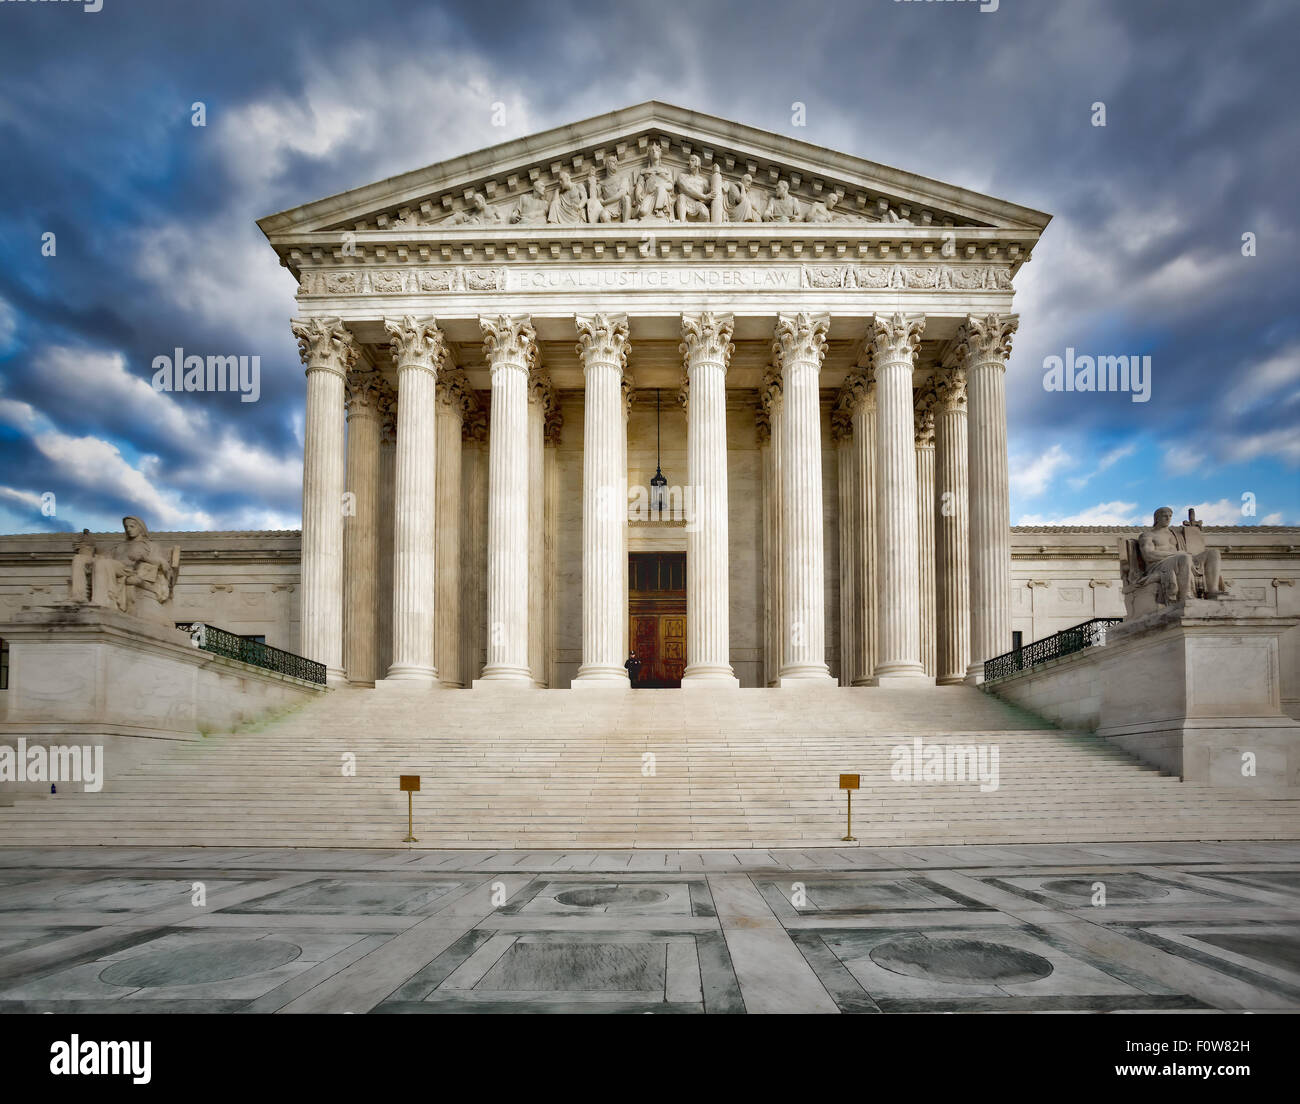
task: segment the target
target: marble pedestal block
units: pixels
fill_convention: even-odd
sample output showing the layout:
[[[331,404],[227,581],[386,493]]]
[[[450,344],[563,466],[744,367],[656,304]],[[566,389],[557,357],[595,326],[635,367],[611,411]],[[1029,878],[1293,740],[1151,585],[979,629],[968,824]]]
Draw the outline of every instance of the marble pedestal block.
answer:
[[[10,643],[10,686],[2,731],[4,735],[100,737],[124,736],[195,740],[205,731],[224,731],[325,693],[324,688],[197,649],[186,635],[169,626],[146,622],[114,610],[71,603],[27,608],[0,626],[0,634]]]
[[[1300,619],[1276,616],[1270,609],[1231,599],[1186,601],[1110,629],[1100,660],[1101,703],[1098,733],[1146,761],[1183,779],[1219,787],[1280,794],[1300,791],[1300,724],[1282,713],[1280,697],[1279,637]],[[1253,775],[1244,766],[1253,756]]]

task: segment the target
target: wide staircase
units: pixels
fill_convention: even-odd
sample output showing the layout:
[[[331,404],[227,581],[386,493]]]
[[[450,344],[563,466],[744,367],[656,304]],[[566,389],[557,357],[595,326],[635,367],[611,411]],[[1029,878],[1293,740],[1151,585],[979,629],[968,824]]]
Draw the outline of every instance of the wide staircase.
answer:
[[[853,834],[865,845],[962,843],[1272,839],[1300,837],[1300,801],[1230,795],[1164,776],[1096,738],[1057,732],[1038,718],[967,686],[912,690],[888,689],[485,693],[340,690],[266,726],[187,743],[146,742],[149,757],[127,767],[109,757],[104,791],[90,795],[71,783],[52,796],[22,796],[0,810],[0,844],[61,844],[394,847],[406,837],[407,797],[398,790],[399,774],[420,774],[422,789],[414,798],[416,846],[428,848],[705,848],[845,846],[845,796],[837,787],[841,772],[862,775],[853,803]],[[891,774],[897,748],[913,749],[913,739],[997,750],[998,788],[983,793],[979,782],[896,780]]]

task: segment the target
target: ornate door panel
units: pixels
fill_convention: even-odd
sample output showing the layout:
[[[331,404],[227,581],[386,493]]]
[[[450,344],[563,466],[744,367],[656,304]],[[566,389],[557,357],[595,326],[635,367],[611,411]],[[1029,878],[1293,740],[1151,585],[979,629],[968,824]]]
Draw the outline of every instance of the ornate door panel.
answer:
[[[680,684],[686,665],[686,642],[685,633],[686,617],[682,616],[663,616],[659,618],[661,657],[665,681]]]

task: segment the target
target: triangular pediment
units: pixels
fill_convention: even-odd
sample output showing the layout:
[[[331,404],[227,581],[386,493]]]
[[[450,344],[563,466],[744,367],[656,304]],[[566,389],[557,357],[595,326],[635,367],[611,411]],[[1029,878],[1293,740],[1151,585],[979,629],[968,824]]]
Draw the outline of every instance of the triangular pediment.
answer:
[[[272,241],[283,243],[301,235],[345,232],[454,233],[499,231],[504,238],[527,230],[598,227],[639,231],[651,226],[741,224],[834,232],[914,226],[1023,230],[1027,239],[1036,238],[1051,216],[1005,201],[770,132],[653,101],[458,157],[264,218],[258,224]]]

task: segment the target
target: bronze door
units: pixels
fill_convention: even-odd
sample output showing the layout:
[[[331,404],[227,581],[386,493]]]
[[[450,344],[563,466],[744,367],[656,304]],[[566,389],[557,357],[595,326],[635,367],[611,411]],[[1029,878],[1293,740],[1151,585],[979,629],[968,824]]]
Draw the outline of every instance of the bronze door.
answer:
[[[654,688],[679,687],[687,663],[686,632],[685,553],[660,552],[656,553],[631,553],[629,558],[629,648],[642,663],[633,681],[634,688]]]

